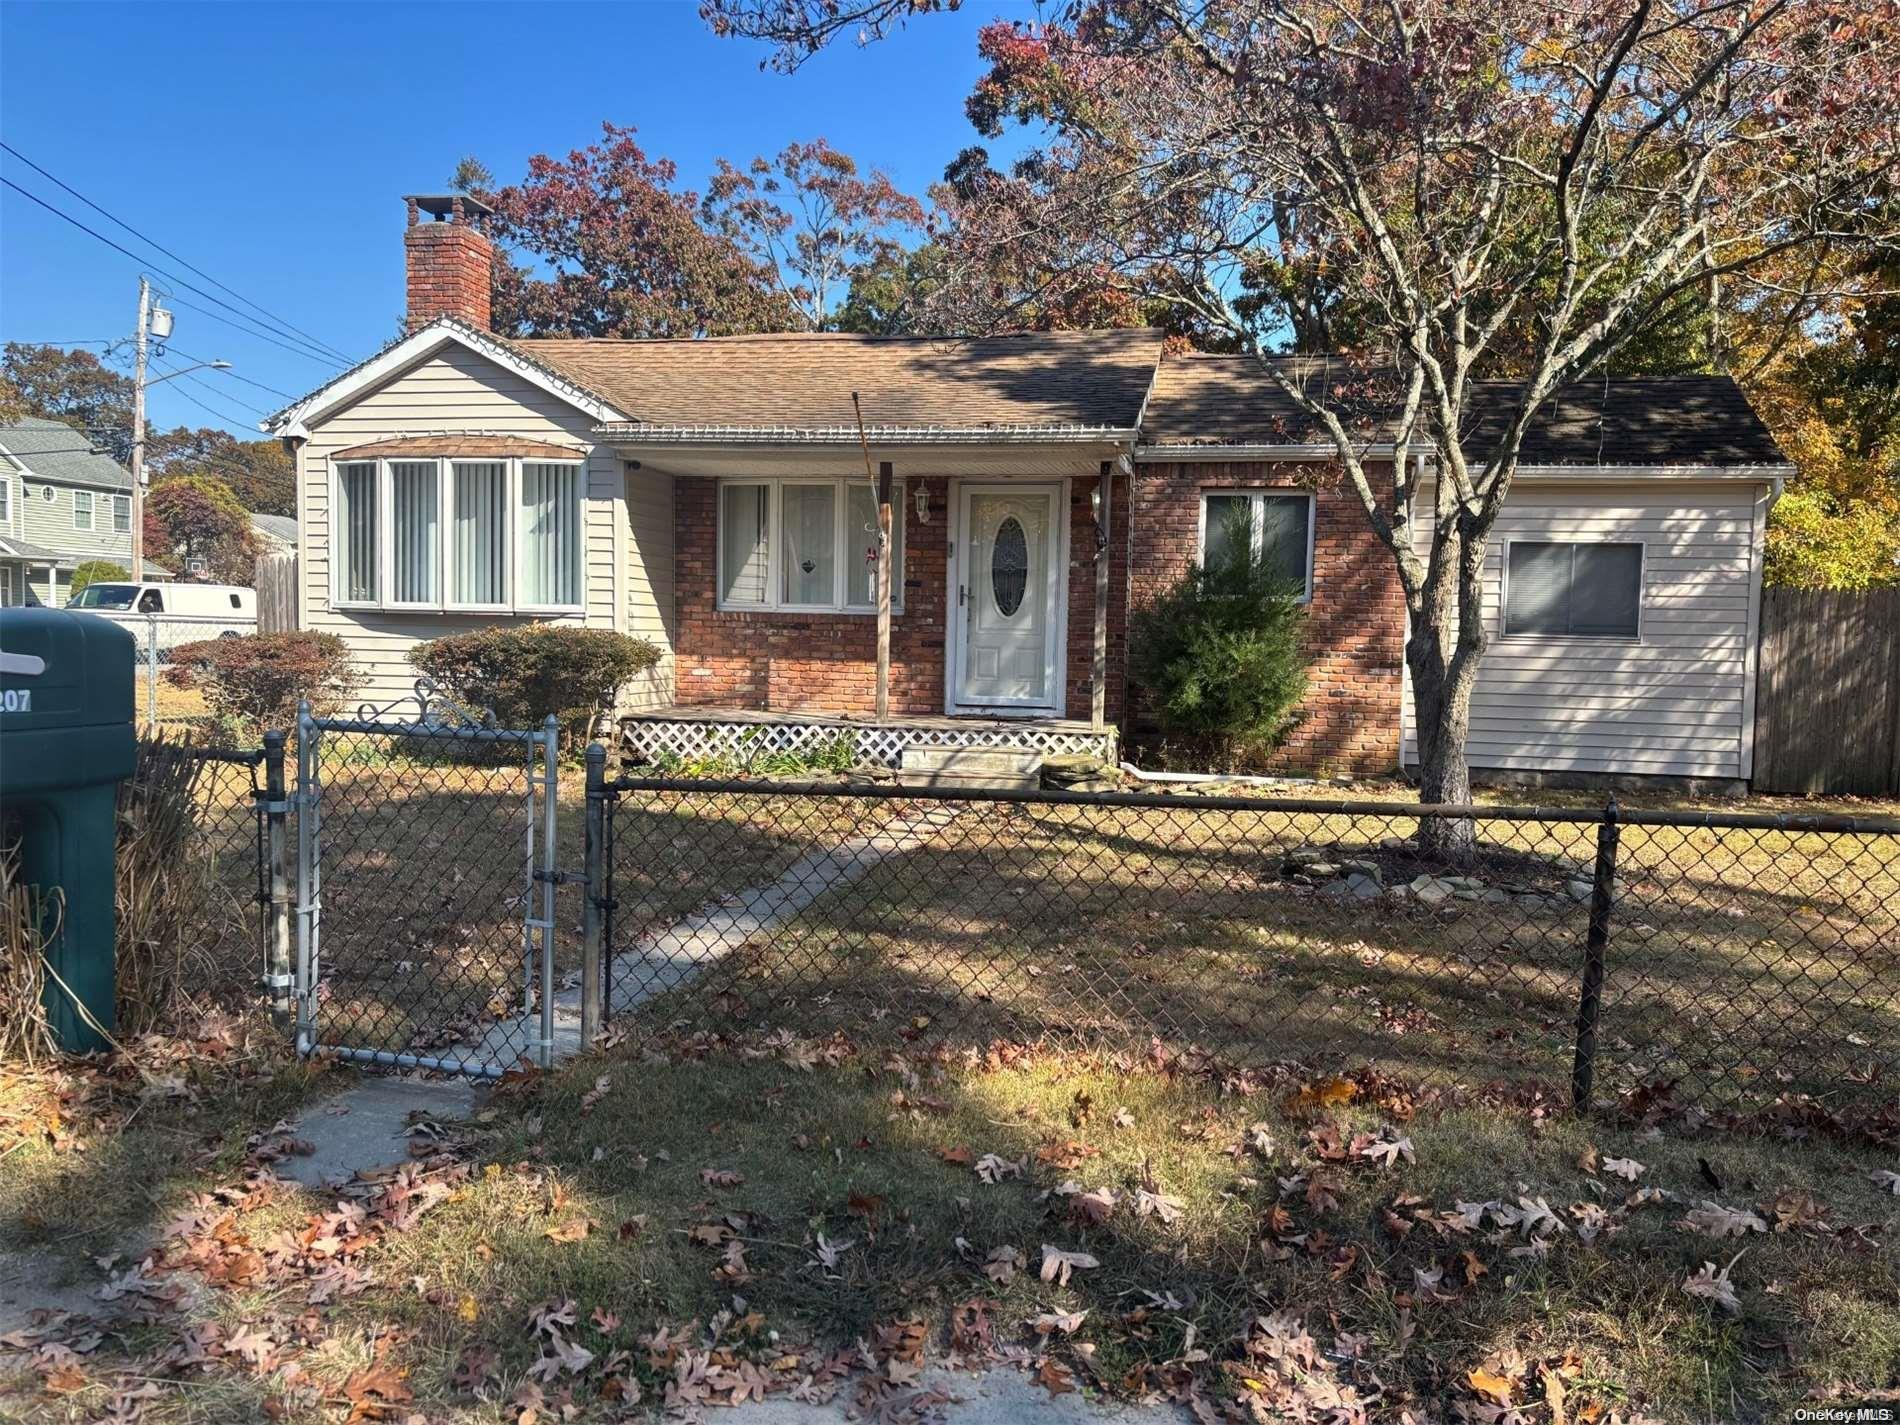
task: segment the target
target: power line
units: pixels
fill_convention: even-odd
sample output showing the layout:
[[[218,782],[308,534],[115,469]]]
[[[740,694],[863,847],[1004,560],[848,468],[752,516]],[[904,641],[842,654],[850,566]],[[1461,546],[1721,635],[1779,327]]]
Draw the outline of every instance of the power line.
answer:
[[[276,325],[302,338],[316,349],[328,352],[337,359],[347,362],[348,357],[333,347],[239,293],[84,195],[5,142],[0,140],[0,148],[17,158],[45,178],[128,232],[243,303]]]
[[[134,252],[0,174],[0,183],[141,265],[151,267],[169,280],[214,302],[239,316],[245,314],[187,282],[149,262],[148,258]],[[328,353],[293,345],[288,340],[280,341],[245,327],[230,318],[222,317],[178,300],[177,305],[186,307],[278,345],[308,359],[333,368],[341,361],[347,362],[347,358],[334,357]]]
[[[237,321],[168,294],[169,299],[175,306],[194,312],[294,354],[316,361],[330,369],[336,369],[338,363],[327,357],[320,357]]]
[[[261,416],[270,414],[267,410],[213,387],[188,367],[170,367],[155,363],[165,376],[183,379],[201,387],[213,396]]]
[[[198,362],[210,367],[229,379],[239,381],[288,400],[297,400],[296,396],[239,374],[232,370],[217,367],[207,359],[185,352],[173,345],[168,345],[166,349],[194,362]],[[260,410],[260,415],[269,413]]]

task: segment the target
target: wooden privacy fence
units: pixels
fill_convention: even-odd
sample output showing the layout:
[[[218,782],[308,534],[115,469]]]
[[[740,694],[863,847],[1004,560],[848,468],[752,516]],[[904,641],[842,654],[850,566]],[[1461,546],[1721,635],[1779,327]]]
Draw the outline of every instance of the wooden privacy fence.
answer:
[[[254,587],[257,597],[258,633],[278,633],[294,631],[297,627],[297,608],[296,591],[299,555],[295,550],[280,550],[259,555],[255,562]]]
[[[1757,701],[1754,788],[1764,792],[1900,796],[1900,588],[1862,591],[1816,591],[1771,587],[1762,590],[1760,665]]]

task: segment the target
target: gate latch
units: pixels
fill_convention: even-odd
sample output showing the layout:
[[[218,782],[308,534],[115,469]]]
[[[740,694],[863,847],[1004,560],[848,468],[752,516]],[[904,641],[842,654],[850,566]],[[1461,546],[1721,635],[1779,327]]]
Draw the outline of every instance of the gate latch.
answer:
[[[532,872],[532,880],[537,883],[552,883],[557,885],[576,884],[586,884],[587,878],[585,872],[573,871],[550,871],[537,869]]]

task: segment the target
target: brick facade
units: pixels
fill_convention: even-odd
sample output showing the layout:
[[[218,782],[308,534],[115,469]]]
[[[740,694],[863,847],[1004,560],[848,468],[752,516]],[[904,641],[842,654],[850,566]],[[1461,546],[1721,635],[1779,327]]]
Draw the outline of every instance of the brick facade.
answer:
[[[1137,611],[1180,578],[1199,553],[1200,502],[1203,491],[1278,487],[1311,490],[1315,497],[1313,596],[1308,610],[1309,690],[1293,733],[1269,764],[1272,770],[1330,775],[1370,775],[1392,771],[1399,763],[1401,678],[1405,608],[1389,556],[1368,525],[1356,496],[1335,465],[1220,462],[1138,465],[1134,495],[1131,600]],[[1157,730],[1136,689],[1131,733],[1138,736]]]
[[[875,702],[876,617],[867,613],[721,611],[716,605],[716,480],[681,476],[675,483],[675,563],[677,595],[676,700],[681,705],[728,705],[760,710],[869,713]],[[947,556],[952,519],[947,478],[911,478],[903,480],[903,499],[893,512],[904,521],[905,561],[902,608],[892,619],[890,706],[897,715],[941,715],[946,704]],[[1095,583],[1092,478],[1071,481],[1066,717],[1089,716]],[[1125,663],[1125,541],[1112,540],[1108,718],[1119,718]],[[928,493],[929,521],[919,521],[913,500],[920,485]],[[1126,479],[1117,479],[1116,504],[1126,500]]]
[[[411,331],[439,317],[452,315],[484,331],[491,323],[491,290],[494,249],[489,237],[464,221],[414,222],[405,231],[407,290],[407,325]]]

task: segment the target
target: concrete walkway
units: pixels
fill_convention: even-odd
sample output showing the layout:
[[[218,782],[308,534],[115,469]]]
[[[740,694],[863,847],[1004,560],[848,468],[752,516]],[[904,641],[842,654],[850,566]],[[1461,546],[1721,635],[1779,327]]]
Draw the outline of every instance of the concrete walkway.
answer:
[[[632,948],[612,957],[609,979],[612,995],[607,1014],[619,1013],[689,983],[713,964],[791,919],[825,893],[858,881],[887,857],[922,845],[949,825],[964,809],[943,803],[933,803],[860,836],[850,838],[827,850],[807,853],[770,884],[747,888],[642,937]],[[469,1059],[512,1066],[522,1056],[532,1059],[540,1028],[537,1017],[521,1016],[495,1023],[466,1049]],[[557,1061],[580,1052],[581,989],[575,985],[554,995],[554,1054]]]

